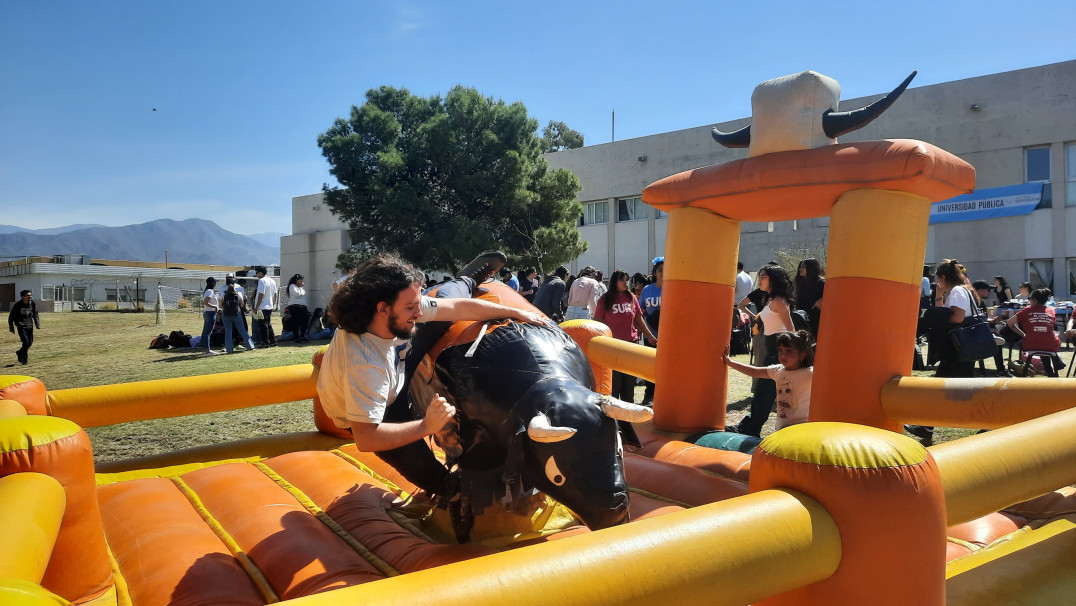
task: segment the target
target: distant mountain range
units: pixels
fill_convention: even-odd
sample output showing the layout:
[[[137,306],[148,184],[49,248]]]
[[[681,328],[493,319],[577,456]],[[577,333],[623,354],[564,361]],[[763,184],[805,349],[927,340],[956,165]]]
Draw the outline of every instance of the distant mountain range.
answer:
[[[141,224],[113,227],[94,225],[75,225],[37,230],[25,229],[16,226],[0,225],[0,257],[47,256],[65,254],[85,254],[92,258],[140,261],[163,261],[167,249],[169,266],[180,266],[184,263],[194,264],[241,265],[280,264],[279,237],[286,234],[258,234],[246,236],[229,232],[211,221],[199,219],[177,220],[161,219]],[[275,242],[271,246],[264,242]]]

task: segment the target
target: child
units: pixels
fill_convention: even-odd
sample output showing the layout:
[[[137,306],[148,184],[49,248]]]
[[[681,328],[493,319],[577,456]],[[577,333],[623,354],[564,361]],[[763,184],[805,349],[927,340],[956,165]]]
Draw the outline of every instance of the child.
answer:
[[[777,386],[777,409],[776,430],[789,426],[805,422],[808,418],[813,370],[813,352],[808,331],[801,330],[794,332],[782,332],[776,335],[779,364],[763,367],[752,366],[731,360],[728,347],[726,347],[723,358],[726,365],[746,375],[756,378],[773,379]]]

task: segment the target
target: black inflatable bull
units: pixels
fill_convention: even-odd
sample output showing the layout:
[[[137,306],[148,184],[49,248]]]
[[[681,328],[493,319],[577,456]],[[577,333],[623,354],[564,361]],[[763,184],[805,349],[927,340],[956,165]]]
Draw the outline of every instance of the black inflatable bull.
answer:
[[[414,411],[422,415],[435,392],[443,395],[457,408],[457,423],[435,437],[447,455],[448,465],[458,464],[464,482],[452,517],[458,538],[466,541],[472,520],[469,516],[486,506],[480,496],[469,492],[478,482],[468,482],[467,478],[499,477],[504,483],[496,496],[507,508],[520,502],[521,494],[540,490],[572,510],[590,529],[601,529],[628,521],[628,489],[623,472],[623,448],[616,421],[649,421],[651,410],[593,392],[594,379],[589,362],[575,342],[560,327],[532,325],[508,321],[497,323],[458,322],[451,325],[422,361],[409,385]],[[407,457],[381,455],[408,478],[429,477],[428,461],[420,462],[413,448]],[[530,306],[524,299],[503,285],[493,283],[482,297],[515,307]]]

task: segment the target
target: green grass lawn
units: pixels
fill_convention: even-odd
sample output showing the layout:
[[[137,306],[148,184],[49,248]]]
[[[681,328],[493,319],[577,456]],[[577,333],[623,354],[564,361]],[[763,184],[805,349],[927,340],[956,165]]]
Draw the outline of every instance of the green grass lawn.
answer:
[[[17,365],[14,351],[20,347],[17,335],[4,331],[0,340],[0,374],[19,374],[40,378],[50,390],[274,367],[309,362],[315,351],[327,341],[298,344],[283,342],[277,347],[225,355],[207,356],[197,349],[150,350],[147,345],[159,334],[177,330],[190,334],[200,334],[203,319],[198,312],[176,311],[168,314],[165,325],[155,325],[155,313],[76,312],[41,314],[42,330],[36,330],[28,366]],[[88,429],[97,462],[105,462],[254,437],[314,429],[310,400],[233,411],[127,423]]]
[[[178,330],[199,335],[202,321],[200,312],[178,311],[168,314],[165,325],[156,325],[154,313],[79,312],[42,314],[42,329],[36,332],[28,366],[17,365],[14,352],[20,346],[17,336],[4,331],[0,337],[0,374],[28,375],[41,379],[49,390],[197,375],[306,363],[325,341],[301,344],[283,343],[278,347],[228,355],[206,356],[199,350],[148,350],[148,345],[157,334]],[[314,429],[310,400],[233,411],[130,423],[88,429],[97,462],[106,462],[241,439]],[[727,419],[730,425],[739,422],[750,408],[750,378],[734,371],[729,372]],[[942,442],[974,433],[971,429],[937,428],[934,442]],[[772,414],[763,431],[764,436],[774,430]],[[643,387],[636,389],[636,401],[642,401]],[[993,373],[992,361],[988,361],[988,375]],[[916,376],[930,376],[931,372],[921,371]],[[747,362],[747,356],[737,356],[740,361]]]

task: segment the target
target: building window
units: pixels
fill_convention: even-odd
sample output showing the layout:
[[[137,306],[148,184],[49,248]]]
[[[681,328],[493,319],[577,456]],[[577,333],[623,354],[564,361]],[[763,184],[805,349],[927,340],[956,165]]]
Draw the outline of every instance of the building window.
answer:
[[[1050,185],[1051,168],[1050,163],[1050,150],[1048,146],[1025,149],[1025,183],[1043,183],[1042,199],[1037,208],[1052,208],[1052,189]]]
[[[641,220],[645,220],[649,218],[649,207],[642,202],[641,197],[634,197],[630,198],[617,199],[617,207],[618,211],[617,218],[617,222],[623,222]]]
[[[1030,283],[1031,290],[1043,288],[1052,288],[1053,280],[1053,261],[1050,259],[1029,259],[1027,262],[1027,278]]]
[[[607,201],[588,203],[584,204],[584,212],[580,222],[580,226],[591,225],[608,223],[609,217]]]
[[[1066,206],[1076,206],[1076,143],[1066,143]]]
[[[668,212],[658,209],[656,209],[657,215],[656,213],[656,218],[659,219],[668,218],[669,214]]]

